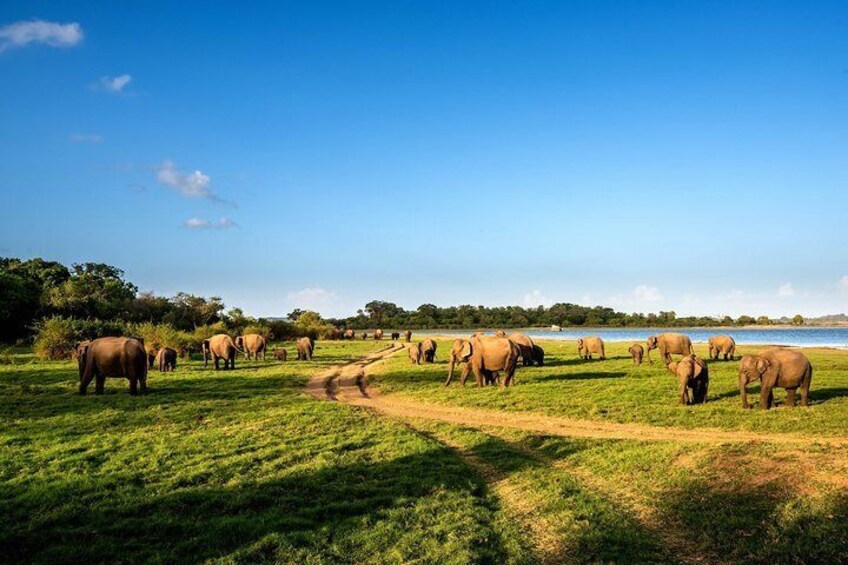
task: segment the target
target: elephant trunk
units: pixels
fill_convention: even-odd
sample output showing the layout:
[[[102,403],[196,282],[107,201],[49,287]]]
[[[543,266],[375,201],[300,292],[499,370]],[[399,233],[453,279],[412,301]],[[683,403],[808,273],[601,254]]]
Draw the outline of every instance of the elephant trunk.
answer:
[[[738,381],[739,386],[742,403],[743,408],[748,408],[749,406],[747,398],[747,390],[746,386],[748,381],[744,375],[740,375],[739,378],[739,383]]]
[[[450,359],[449,371],[445,385],[446,386],[447,386],[451,383],[454,369],[455,368],[456,356],[453,354],[451,354]]]
[[[206,343],[202,344],[202,348],[204,363],[204,367],[208,367],[208,349]]]

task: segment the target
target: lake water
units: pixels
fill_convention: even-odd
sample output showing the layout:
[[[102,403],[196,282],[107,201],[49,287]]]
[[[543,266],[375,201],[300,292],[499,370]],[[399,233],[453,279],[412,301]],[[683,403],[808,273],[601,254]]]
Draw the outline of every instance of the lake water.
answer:
[[[811,347],[815,346],[826,347],[848,347],[848,327],[829,328],[825,327],[813,328],[775,328],[771,329],[739,328],[647,328],[621,329],[587,328],[565,328],[560,332],[534,329],[521,331],[532,338],[559,340],[574,340],[582,336],[599,336],[608,341],[621,341],[644,342],[648,336],[666,332],[676,332],[688,335],[694,343],[706,343],[710,336],[717,334],[727,334],[732,336],[738,345],[751,344],[763,344]],[[463,336],[469,335],[469,330],[436,330],[432,333]],[[415,333],[425,333],[423,330]]]

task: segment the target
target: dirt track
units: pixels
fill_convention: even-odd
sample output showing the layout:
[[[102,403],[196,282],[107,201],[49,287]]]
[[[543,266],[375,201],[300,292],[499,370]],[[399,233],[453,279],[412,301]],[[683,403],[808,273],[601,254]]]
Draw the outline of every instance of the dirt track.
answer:
[[[402,345],[395,344],[369,354],[356,361],[332,367],[314,375],[307,384],[307,390],[313,398],[332,400],[367,408],[386,416],[402,419],[428,419],[479,428],[501,427],[559,436],[580,438],[625,439],[648,441],[683,441],[703,443],[724,443],[757,442],[810,445],[814,443],[843,446],[848,444],[847,437],[828,437],[812,438],[789,434],[778,434],[708,429],[690,429],[564,418],[524,412],[508,412],[425,403],[396,396],[382,396],[368,389],[365,368],[405,349]]]

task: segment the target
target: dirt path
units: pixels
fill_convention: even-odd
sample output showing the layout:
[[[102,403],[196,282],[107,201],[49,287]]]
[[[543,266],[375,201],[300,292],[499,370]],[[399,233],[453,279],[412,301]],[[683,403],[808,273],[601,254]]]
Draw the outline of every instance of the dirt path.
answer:
[[[360,359],[322,371],[311,378],[307,387],[309,394],[318,399],[328,399],[368,408],[387,416],[403,419],[419,418],[475,427],[501,427],[565,437],[609,439],[626,439],[646,441],[678,441],[704,443],[724,443],[757,442],[808,445],[816,443],[826,445],[847,446],[847,437],[824,437],[812,438],[789,434],[775,434],[741,431],[706,429],[689,429],[630,423],[625,424],[605,421],[574,419],[524,412],[509,412],[426,403],[416,400],[395,396],[382,396],[368,388],[365,373],[366,367],[383,360],[400,351],[404,350],[404,346],[395,344],[369,354]]]

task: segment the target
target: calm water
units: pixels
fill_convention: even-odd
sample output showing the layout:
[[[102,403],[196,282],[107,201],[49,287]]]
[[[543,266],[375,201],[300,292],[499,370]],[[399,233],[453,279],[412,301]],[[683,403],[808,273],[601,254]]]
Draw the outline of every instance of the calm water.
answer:
[[[696,343],[706,343],[709,337],[716,334],[727,334],[732,336],[738,344],[764,344],[802,346],[848,347],[848,327],[830,328],[809,328],[743,329],[731,328],[717,328],[699,329],[677,328],[666,329],[660,328],[629,329],[573,328],[564,328],[560,333],[547,330],[525,330],[521,332],[533,338],[564,340],[573,340],[579,337],[588,335],[599,336],[608,341],[625,341],[644,342],[648,336],[666,332],[676,332],[686,334]],[[438,334],[451,335],[469,335],[469,330],[439,330]]]

